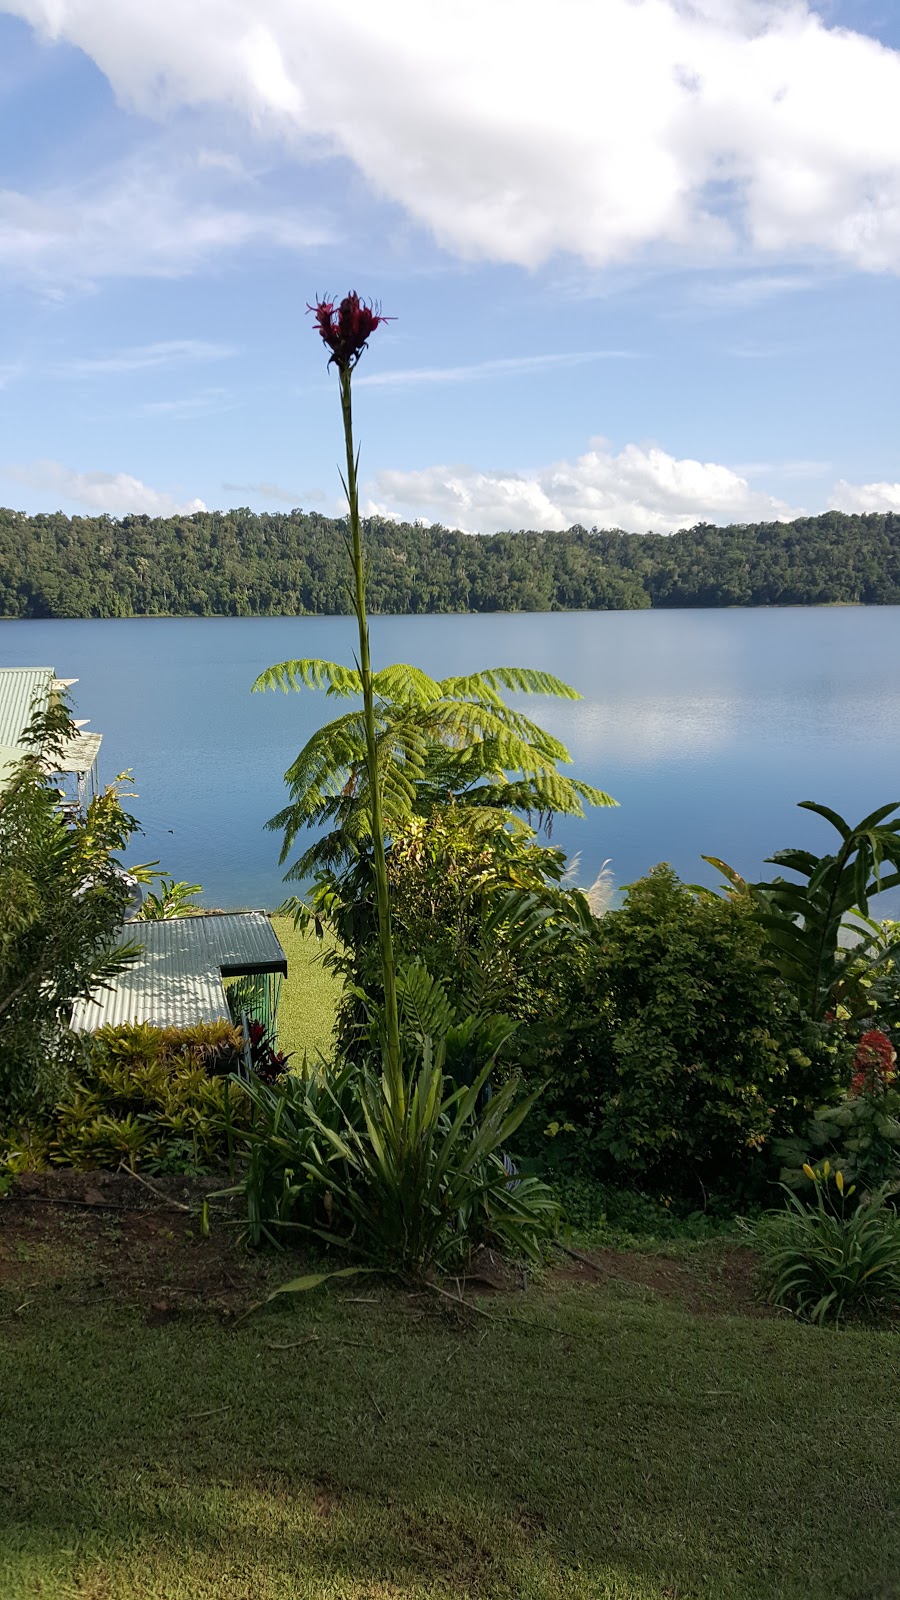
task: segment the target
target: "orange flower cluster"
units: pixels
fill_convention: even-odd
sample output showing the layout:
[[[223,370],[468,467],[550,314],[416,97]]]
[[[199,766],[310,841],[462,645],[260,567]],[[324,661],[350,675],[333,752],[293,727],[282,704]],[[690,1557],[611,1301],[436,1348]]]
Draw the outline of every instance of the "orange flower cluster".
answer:
[[[878,1030],[870,1030],[861,1036],[854,1058],[854,1071],[850,1088],[851,1095],[858,1096],[867,1093],[882,1093],[895,1078],[896,1054],[889,1038]]]

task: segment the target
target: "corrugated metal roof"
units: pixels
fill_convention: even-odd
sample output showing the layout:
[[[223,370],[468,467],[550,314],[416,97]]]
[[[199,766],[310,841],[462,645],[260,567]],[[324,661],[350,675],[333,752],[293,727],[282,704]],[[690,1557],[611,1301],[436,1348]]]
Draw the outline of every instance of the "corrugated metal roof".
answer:
[[[22,735],[32,716],[36,697],[40,698],[41,704],[45,704],[55,679],[55,671],[49,667],[0,668],[0,746],[20,747],[22,740]]]
[[[52,667],[23,667],[19,668],[0,668],[0,787],[8,779],[10,771],[28,750],[22,743],[22,736],[32,717],[36,699],[40,705],[46,704],[52,690],[63,689],[79,681],[75,679],[58,680]],[[60,758],[47,767],[48,773],[89,773],[97,758],[102,740],[102,734],[78,732],[65,746]]]
[[[265,912],[251,911],[238,913],[210,914],[188,920],[202,926],[208,949],[225,977],[258,972],[280,972],[287,975],[287,963],[284,951]]]
[[[117,979],[111,988],[98,991],[91,1000],[76,1002],[70,1026],[77,1032],[92,1032],[103,1026],[127,1023],[149,1023],[159,1026],[189,1027],[198,1023],[230,1018],[222,977],[218,969],[213,967],[201,968],[197,962],[182,966],[146,948],[143,956]]]
[[[127,923],[123,930],[123,939],[143,945],[143,955],[117,979],[111,989],[99,991],[92,1000],[77,1002],[70,1025],[77,1031],[93,1031],[104,1025],[137,1022],[180,1027],[230,1017],[222,977],[257,972],[288,972],[284,952],[265,913],[251,912],[174,919],[170,921]]]

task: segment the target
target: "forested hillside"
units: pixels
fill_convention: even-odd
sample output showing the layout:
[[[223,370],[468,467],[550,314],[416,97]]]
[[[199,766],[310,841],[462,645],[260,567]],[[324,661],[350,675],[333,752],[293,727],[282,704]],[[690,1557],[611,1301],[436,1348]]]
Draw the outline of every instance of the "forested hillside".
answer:
[[[372,611],[391,613],[854,603],[900,603],[900,514],[848,515],[830,512],[794,522],[716,527],[704,524],[669,537],[574,528],[558,533],[517,532],[477,538],[451,530],[370,519],[365,526],[371,564],[369,594]],[[341,522],[314,513],[260,514],[240,509],[159,519],[142,516],[81,518],[0,510],[0,616],[9,618],[338,613],[349,610],[344,584],[345,555]]]

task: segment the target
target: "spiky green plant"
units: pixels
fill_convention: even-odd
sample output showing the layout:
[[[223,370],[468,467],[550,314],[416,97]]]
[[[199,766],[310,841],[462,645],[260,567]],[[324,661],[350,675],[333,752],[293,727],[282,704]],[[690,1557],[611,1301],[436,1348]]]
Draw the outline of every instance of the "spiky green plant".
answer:
[[[464,1270],[475,1244],[491,1241],[517,1255],[537,1259],[558,1218],[559,1206],[547,1186],[533,1177],[518,1178],[500,1149],[520,1125],[536,1097],[523,1095],[514,1077],[491,1096],[486,1090],[494,1059],[515,1026],[500,1017],[471,1017],[456,1027],[443,986],[418,965],[397,973],[405,1066],[398,1086],[377,1054],[355,1067],[311,1075],[307,1082],[287,1077],[275,1086],[249,1085],[255,1111],[245,1175],[238,1188],[246,1200],[250,1239],[282,1239],[296,1227],[352,1252],[374,1266],[419,1277],[429,1269]],[[312,1288],[310,1278],[283,1286],[283,1290]]]

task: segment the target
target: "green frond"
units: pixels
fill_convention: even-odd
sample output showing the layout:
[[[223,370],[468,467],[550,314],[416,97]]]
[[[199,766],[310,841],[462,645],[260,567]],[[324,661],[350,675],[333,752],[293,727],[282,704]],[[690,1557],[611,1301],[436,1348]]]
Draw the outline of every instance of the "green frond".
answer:
[[[464,696],[496,699],[499,689],[518,693],[546,695],[569,700],[581,699],[579,692],[550,673],[538,669],[511,667],[500,667],[461,677],[454,677],[443,680],[440,687],[446,697]]]
[[[253,685],[253,692],[264,692],[269,689],[298,690],[305,688],[319,690],[325,688],[329,694],[345,697],[361,694],[361,681],[358,671],[346,668],[339,664],[315,658],[305,658],[282,662],[267,669],[257,677]]]
[[[402,966],[397,972],[397,993],[402,1017],[407,1026],[420,1038],[440,1038],[446,1034],[453,1021],[454,1013],[441,980],[433,979],[422,962],[416,962]]]
[[[373,690],[379,698],[394,705],[429,706],[440,698],[440,685],[422,670],[410,664],[398,663],[382,669],[373,675]]]

